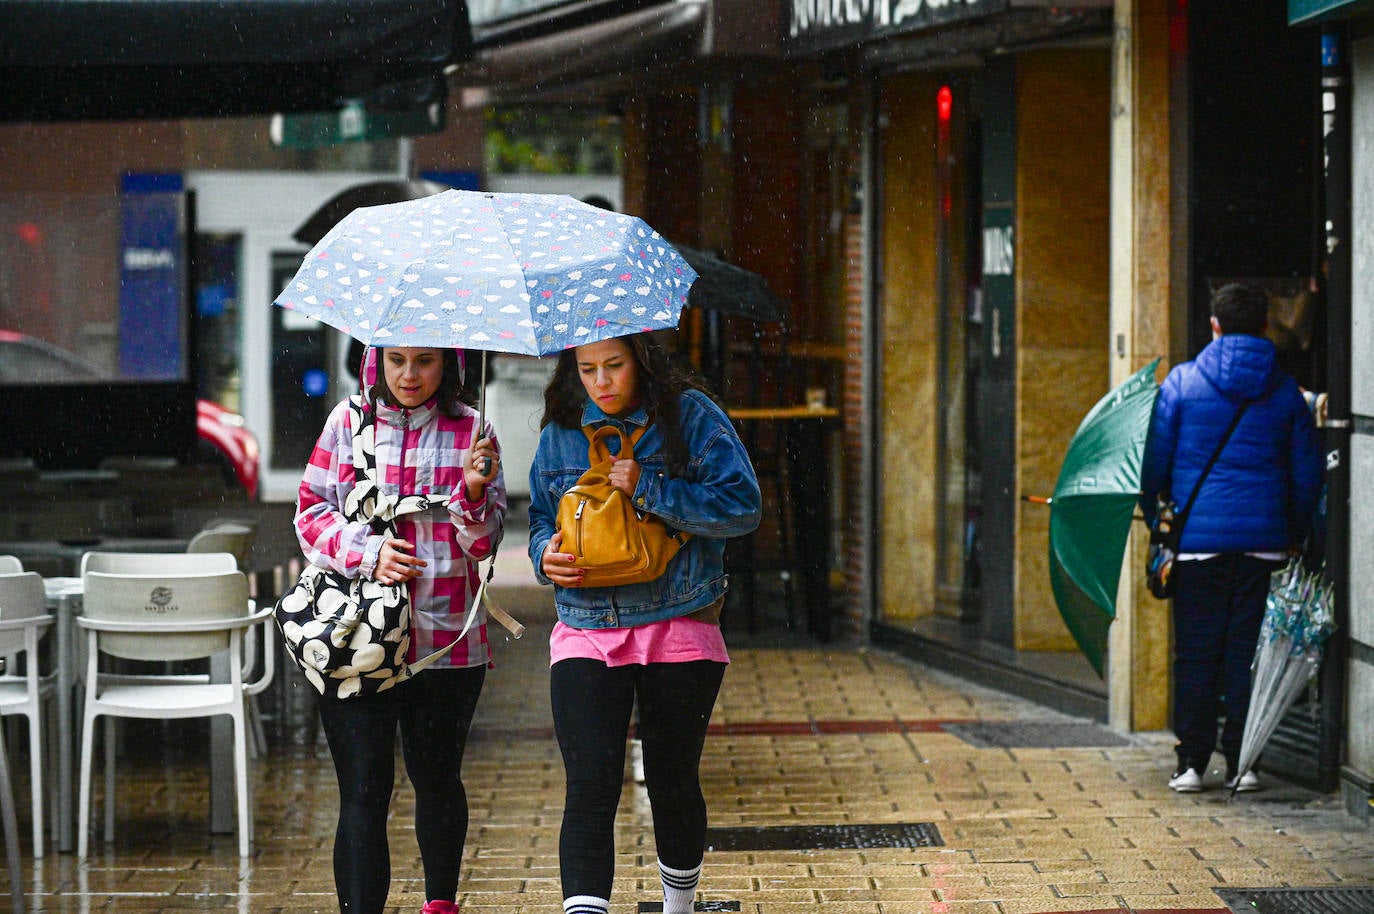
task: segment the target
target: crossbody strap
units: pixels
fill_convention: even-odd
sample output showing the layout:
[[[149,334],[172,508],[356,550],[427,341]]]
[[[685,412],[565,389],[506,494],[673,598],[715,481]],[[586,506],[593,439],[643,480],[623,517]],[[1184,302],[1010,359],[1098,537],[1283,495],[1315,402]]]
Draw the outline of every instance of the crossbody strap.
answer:
[[[1205,480],[1218,459],[1247,409],[1252,401],[1247,400],[1238,407],[1226,431],[1203,469],[1183,510],[1177,515],[1172,529],[1174,542],[1181,542],[1181,535],[1196,498]]]
[[[458,498],[458,492],[445,496],[409,495],[391,496],[382,493],[375,452],[375,410],[364,410],[361,396],[355,395],[349,399],[349,408],[353,430],[352,460],[355,472],[354,486],[345,500],[344,513],[350,520],[372,522],[375,530],[379,523],[394,531],[396,518],[405,514],[423,512],[431,508],[446,507]],[[365,432],[370,425],[374,429],[372,449],[366,446]]]

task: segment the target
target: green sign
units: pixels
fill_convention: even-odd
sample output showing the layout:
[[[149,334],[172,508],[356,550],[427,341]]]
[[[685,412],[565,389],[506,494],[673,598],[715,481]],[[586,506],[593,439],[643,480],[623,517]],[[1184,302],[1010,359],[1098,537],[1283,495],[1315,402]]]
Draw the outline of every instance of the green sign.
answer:
[[[273,116],[270,127],[270,137],[274,146],[286,148],[315,148],[346,143],[382,140],[440,132],[445,126],[444,105],[438,100],[423,106],[403,109],[369,110],[360,102],[353,102],[336,111],[301,114],[278,114]]]
[[[1374,0],[1287,0],[1288,24],[1295,25],[1326,18],[1344,18],[1362,14],[1374,13]]]

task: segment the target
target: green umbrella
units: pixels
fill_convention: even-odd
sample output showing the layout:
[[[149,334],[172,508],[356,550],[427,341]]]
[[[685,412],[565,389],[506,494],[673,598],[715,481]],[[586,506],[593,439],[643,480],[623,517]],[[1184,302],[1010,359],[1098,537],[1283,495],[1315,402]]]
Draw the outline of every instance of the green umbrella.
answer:
[[[1152,408],[1158,392],[1155,373],[1159,360],[1155,360],[1103,397],[1084,418],[1069,444],[1050,504],[1049,553],[1050,579],[1056,602],[1067,627],[1099,675],[1103,675],[1108,629],[1114,617],[1116,598],[1126,540],[1139,497],[1142,456]]]

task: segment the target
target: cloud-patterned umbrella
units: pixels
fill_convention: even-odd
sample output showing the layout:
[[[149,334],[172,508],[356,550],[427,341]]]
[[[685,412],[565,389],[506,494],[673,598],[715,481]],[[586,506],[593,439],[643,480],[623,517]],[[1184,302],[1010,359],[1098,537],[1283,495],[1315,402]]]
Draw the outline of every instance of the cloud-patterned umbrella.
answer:
[[[333,227],[312,249],[274,304],[320,320],[370,345],[448,347],[543,356],[575,346],[633,333],[675,327],[696,273],[669,243],[639,218],[594,207],[569,196],[451,190],[414,200],[356,209]]]

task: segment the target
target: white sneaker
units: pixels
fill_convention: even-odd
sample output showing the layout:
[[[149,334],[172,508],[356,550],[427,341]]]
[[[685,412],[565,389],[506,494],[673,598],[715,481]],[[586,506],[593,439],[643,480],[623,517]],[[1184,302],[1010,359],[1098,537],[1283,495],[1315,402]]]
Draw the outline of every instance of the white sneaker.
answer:
[[[1167,785],[1176,792],[1185,793],[1199,792],[1203,789],[1202,777],[1195,768],[1189,767],[1173,774]]]
[[[642,744],[641,740],[632,738],[630,744],[631,765],[632,777],[636,784],[645,784],[645,779],[644,764]]]
[[[1256,774],[1251,770],[1247,770],[1244,774],[1239,777],[1239,782],[1233,777],[1225,781],[1224,785],[1225,789],[1237,792],[1253,792],[1261,789],[1261,784]]]

